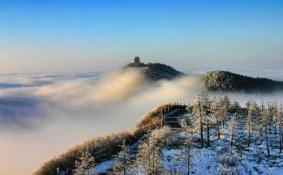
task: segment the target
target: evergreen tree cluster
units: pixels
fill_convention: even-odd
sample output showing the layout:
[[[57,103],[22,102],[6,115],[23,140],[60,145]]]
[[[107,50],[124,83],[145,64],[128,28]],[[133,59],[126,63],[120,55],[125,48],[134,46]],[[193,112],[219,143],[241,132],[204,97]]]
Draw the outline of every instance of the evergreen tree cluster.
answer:
[[[265,78],[254,78],[230,72],[224,71],[210,71],[203,75],[202,79],[209,90],[224,91],[235,91],[256,92],[256,91],[263,92],[269,92],[275,90],[283,89],[283,82],[276,81]]]

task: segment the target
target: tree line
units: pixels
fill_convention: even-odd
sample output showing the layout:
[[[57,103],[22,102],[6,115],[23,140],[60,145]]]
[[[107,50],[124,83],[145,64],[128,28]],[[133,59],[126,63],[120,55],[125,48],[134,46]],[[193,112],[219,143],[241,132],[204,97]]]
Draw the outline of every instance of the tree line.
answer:
[[[169,144],[177,146],[181,144],[182,152],[181,157],[187,170],[187,174],[190,175],[191,159],[192,156],[190,152],[192,145],[199,147],[199,149],[211,147],[212,138],[216,138],[216,140],[228,140],[230,149],[236,150],[240,153],[249,148],[256,142],[260,142],[257,144],[264,144],[266,157],[272,156],[272,149],[274,154],[278,155],[282,153],[283,143],[283,109],[282,104],[275,102],[262,103],[258,104],[253,100],[249,99],[243,108],[237,101],[232,102],[227,96],[211,97],[206,94],[200,94],[196,100],[187,106],[187,113],[179,121],[181,127],[173,130],[167,126],[148,133],[143,139],[139,140],[138,147],[136,151],[131,150],[131,145],[127,145],[125,140],[121,146],[121,150],[117,156],[116,162],[112,168],[112,173],[122,175],[131,175],[146,174],[150,175],[163,174],[177,174],[173,168],[170,172],[164,170],[162,163],[162,158],[161,149]],[[75,173],[79,175],[83,174],[94,175],[96,171],[90,171],[90,167],[95,168],[95,158],[86,150],[81,157],[76,163]],[[177,132],[185,133],[186,137],[181,139],[169,136]],[[243,131],[242,137],[239,137],[239,128]],[[232,155],[222,158],[230,160]],[[197,140],[192,139],[193,136],[198,136]]]

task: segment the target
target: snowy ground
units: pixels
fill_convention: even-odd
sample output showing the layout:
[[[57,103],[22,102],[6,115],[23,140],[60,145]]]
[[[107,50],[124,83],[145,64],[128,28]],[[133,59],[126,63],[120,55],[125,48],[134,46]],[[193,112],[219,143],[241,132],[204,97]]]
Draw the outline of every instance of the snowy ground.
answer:
[[[271,149],[271,156],[267,157],[265,142],[260,143],[255,133],[252,138],[253,142],[248,149],[247,146],[243,146],[242,151],[242,155],[234,146],[231,150],[229,139],[230,139],[230,132],[223,130],[224,135],[221,136],[221,140],[217,140],[216,131],[212,129],[211,143],[211,147],[200,148],[198,143],[194,143],[191,145],[190,158],[190,174],[201,175],[237,174],[242,175],[250,174],[255,175],[283,175],[283,156],[278,154],[279,149],[275,148],[278,143],[276,142],[277,138],[277,134],[269,134],[271,146],[275,149]],[[161,150],[162,160],[161,164],[167,174],[187,174],[187,160],[184,159],[184,147],[175,147],[164,146]],[[107,173],[115,163],[116,159],[115,158],[98,164],[95,169],[97,174],[103,173]],[[244,136],[245,133],[239,125],[235,138],[235,142],[240,138]],[[176,137],[183,137],[184,133],[180,131],[176,133]],[[231,165],[227,166],[227,163],[236,163]],[[235,143],[239,145],[244,143]],[[198,134],[193,137],[198,137]]]
[[[190,172],[192,174],[201,175],[238,174],[242,175],[249,174],[258,175],[256,174],[269,175],[283,175],[283,156],[279,154],[279,150],[276,146],[278,145],[278,134],[269,134],[270,143],[273,148],[270,152],[272,156],[267,157],[266,145],[265,141],[260,142],[256,134],[253,135],[252,140],[254,141],[249,148],[244,145],[242,149],[242,156],[239,150],[235,149],[235,146],[231,150],[229,141],[230,137],[230,133],[226,130],[221,138],[221,140],[217,140],[217,138],[214,134],[212,137],[211,147],[199,149],[199,145],[192,145],[190,155],[191,155]],[[163,161],[163,165],[166,170],[173,172],[174,169],[178,171],[181,174],[187,174],[187,163],[182,160],[183,149],[177,148],[170,149],[166,148],[162,149]],[[228,167],[222,162],[228,158],[236,161],[236,166],[232,166]],[[235,142],[245,134],[244,130],[241,130],[241,127],[238,127],[235,138]],[[244,143],[234,143],[243,145]],[[215,134],[215,131],[210,132]],[[235,173],[231,172],[235,171]]]

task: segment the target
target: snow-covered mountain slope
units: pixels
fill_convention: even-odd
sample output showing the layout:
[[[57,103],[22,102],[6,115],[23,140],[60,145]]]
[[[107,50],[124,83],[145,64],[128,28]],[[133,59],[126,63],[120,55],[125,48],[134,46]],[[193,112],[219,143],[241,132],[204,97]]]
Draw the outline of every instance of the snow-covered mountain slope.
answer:
[[[213,98],[212,100],[206,95],[201,95],[194,103],[186,105],[182,104],[174,104],[161,106],[146,115],[136,127],[126,132],[87,142],[77,147],[58,158],[48,162],[35,174],[40,175],[45,175],[57,173],[60,174],[72,174],[76,175],[85,174],[125,174],[129,175],[182,174],[212,175],[233,174],[262,174],[279,175],[283,173],[283,112],[282,105],[275,102],[260,106],[250,99],[245,107],[241,107],[237,102],[231,104],[229,98],[225,96],[217,100]],[[179,125],[171,125],[172,120],[168,123],[169,119],[175,118]]]

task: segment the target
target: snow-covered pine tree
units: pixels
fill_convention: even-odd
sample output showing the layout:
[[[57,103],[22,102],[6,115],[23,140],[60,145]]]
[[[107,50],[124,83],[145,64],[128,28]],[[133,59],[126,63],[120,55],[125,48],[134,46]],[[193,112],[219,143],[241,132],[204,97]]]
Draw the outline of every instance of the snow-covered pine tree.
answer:
[[[249,100],[246,104],[246,105],[248,112],[246,120],[246,125],[248,126],[246,126],[248,137],[248,143],[247,143],[248,145],[246,146],[250,147],[251,139],[251,133],[253,129],[253,121],[255,110],[255,102],[253,100]]]
[[[186,166],[187,171],[187,175],[190,175],[191,159],[191,152],[190,154],[192,141],[191,136],[192,138],[191,133],[191,126],[186,122],[181,122],[181,128],[182,132],[184,132],[186,137],[185,137],[186,139],[184,145],[182,147],[182,152],[181,157],[184,161]]]
[[[183,153],[182,155],[186,163],[185,165],[187,168],[186,167],[187,171],[187,175],[190,175],[191,159],[191,142],[192,144],[190,134],[187,134],[187,139],[183,148]]]
[[[206,144],[207,142],[207,147],[210,147],[210,133],[211,127],[215,125],[216,121],[216,120],[211,113],[209,113],[203,117],[203,119],[205,126],[207,140]]]
[[[114,164],[113,174],[118,175],[128,175],[129,173],[128,174],[131,164],[130,160],[131,158],[128,152],[127,146],[125,140],[124,140],[123,144],[121,146],[121,150],[118,155],[118,159],[115,165]]]
[[[278,117],[279,119],[278,118],[279,124],[279,138],[280,136],[279,141],[279,152],[281,155],[283,145],[282,141],[283,143],[283,107],[281,103],[280,106]]]
[[[166,128],[161,128],[163,129],[156,130],[152,132],[150,136],[146,139],[144,143],[142,143],[139,147],[138,154],[137,159],[138,157],[138,164],[142,167],[141,172],[148,175],[157,175],[162,174],[163,170],[161,163],[160,147],[159,145],[160,141],[166,137],[167,131],[170,131]]]
[[[270,118],[269,120],[270,115],[269,114],[269,110],[267,109],[266,108],[264,104],[262,104],[261,112],[261,116],[262,122],[261,122],[263,126],[264,130],[265,138],[266,145],[267,155],[270,156],[269,142],[268,133],[268,126],[270,122],[269,123]]]
[[[274,134],[277,134],[278,121],[279,119],[278,117],[279,111],[278,107],[277,102],[274,102],[270,105],[272,106],[271,109],[272,120],[274,125]]]
[[[204,94],[199,95],[197,100],[194,102],[193,107],[193,113],[195,117],[194,122],[195,122],[194,126],[197,128],[199,128],[199,131],[201,139],[201,147],[204,147],[204,139],[203,135],[204,127],[204,118],[209,114],[210,106],[210,101],[208,95],[203,93]]]
[[[230,144],[231,150],[233,148],[234,134],[234,133],[236,126],[237,122],[235,117],[233,117],[229,122],[228,129],[230,133]]]
[[[220,109],[220,105],[218,101],[217,101],[215,97],[214,98],[211,102],[211,110],[212,116],[215,120],[216,121],[217,133],[218,141],[220,138],[220,134],[221,136],[220,129],[220,116],[221,118]]]
[[[162,170],[160,154],[160,149],[156,143],[158,141],[153,137],[149,137],[144,143],[139,146],[138,155],[138,161],[142,168],[145,174],[150,175],[156,175],[161,174]]]
[[[95,175],[95,171],[90,169],[91,167],[95,167],[95,160],[93,156],[90,152],[88,146],[86,149],[82,151],[82,154],[80,158],[75,163],[75,169],[74,171],[76,175]]]
[[[234,101],[231,105],[231,109],[233,109],[233,111],[235,114],[237,121],[239,119],[239,115],[240,113],[241,107],[238,101]]]
[[[267,108],[268,120],[268,131],[270,135],[272,132],[273,117],[273,104],[274,103],[270,102],[267,104]]]
[[[224,95],[226,96],[220,96],[220,117],[222,122],[222,126],[224,129],[225,121],[228,120],[229,116],[228,109],[229,111],[230,105],[230,98],[229,100],[228,96]]]
[[[260,140],[262,137],[262,126],[261,128],[262,122],[261,124],[262,120],[261,122],[262,118],[261,120],[261,108],[256,102],[255,105],[254,115],[253,122],[253,131],[257,133],[257,135],[259,138]]]

